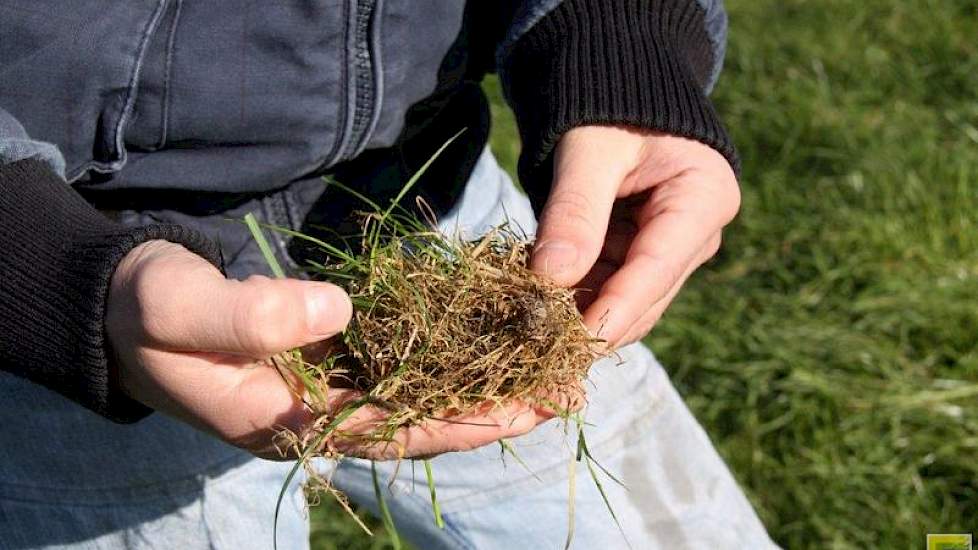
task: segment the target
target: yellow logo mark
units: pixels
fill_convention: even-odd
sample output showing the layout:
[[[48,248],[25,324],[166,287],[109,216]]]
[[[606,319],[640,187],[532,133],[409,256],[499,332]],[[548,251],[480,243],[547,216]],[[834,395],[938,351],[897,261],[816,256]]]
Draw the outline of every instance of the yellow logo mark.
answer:
[[[972,550],[972,535],[968,534],[927,534],[927,550]]]

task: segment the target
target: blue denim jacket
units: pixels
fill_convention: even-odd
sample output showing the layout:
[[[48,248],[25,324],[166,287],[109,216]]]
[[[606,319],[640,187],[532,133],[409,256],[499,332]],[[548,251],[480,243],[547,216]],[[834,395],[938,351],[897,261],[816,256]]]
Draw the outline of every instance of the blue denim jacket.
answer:
[[[0,0],[0,164],[39,154],[71,183],[105,189],[130,187],[245,192],[273,190],[369,150],[389,146],[403,130],[406,109],[432,93],[451,47],[459,35],[466,4],[457,0],[339,0],[308,2],[198,2],[179,0],[93,0],[80,4],[49,0]],[[529,0],[516,3],[514,21],[496,50],[498,66],[522,34],[557,5],[560,0]],[[722,0],[698,0],[706,12],[705,22],[715,48],[714,80],[719,71],[726,29]]]

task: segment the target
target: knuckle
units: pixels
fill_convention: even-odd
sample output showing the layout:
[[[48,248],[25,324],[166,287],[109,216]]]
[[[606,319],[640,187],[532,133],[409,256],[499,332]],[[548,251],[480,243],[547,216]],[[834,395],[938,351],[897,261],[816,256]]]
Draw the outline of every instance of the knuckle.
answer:
[[[713,169],[709,166],[688,170],[681,180],[698,194],[703,208],[706,208],[701,212],[712,220],[718,219],[722,226],[731,222],[739,212],[742,205],[742,198],[741,189],[735,175],[726,160],[720,157],[720,161]]]
[[[626,345],[638,342],[645,338],[653,329],[658,323],[662,316],[664,311],[651,312],[631,329],[628,334],[623,340],[622,345]]]
[[[581,192],[572,190],[566,190],[555,193],[550,199],[549,204],[544,214],[542,222],[548,226],[575,227],[583,224],[589,229],[594,229],[595,224],[592,214],[593,209],[591,199]]]
[[[719,177],[714,185],[715,204],[719,206],[718,212],[721,218],[722,225],[725,225],[731,222],[739,212],[742,204],[742,196],[740,186],[731,171],[729,175],[723,175]]]
[[[639,252],[636,259],[645,263],[651,267],[653,275],[666,283],[663,288],[670,288],[680,281],[684,271],[684,267],[681,263],[669,258],[658,255],[645,252]]]
[[[156,262],[146,262],[141,264],[140,268],[131,273],[128,281],[134,297],[142,304],[152,304],[160,288],[174,287],[181,283],[181,273],[176,270],[170,270]]]
[[[722,235],[718,232],[710,239],[707,245],[706,252],[706,256],[705,261],[715,257],[719,252],[722,246]]]
[[[181,269],[172,269],[160,262],[149,261],[133,275],[130,281],[133,304],[143,334],[151,342],[167,342],[172,339],[183,314],[175,304],[170,289],[180,289],[191,288],[196,282],[192,276]]]
[[[724,202],[725,207],[724,215],[725,223],[728,223],[734,219],[739,212],[742,205],[742,194],[739,186],[738,186],[734,180],[728,187],[728,188]]]
[[[664,314],[664,310],[661,310],[654,313],[650,318],[643,322],[639,335],[637,339],[643,338],[652,331],[654,327],[658,324]]]
[[[276,286],[272,280],[261,276],[248,278],[238,300],[233,323],[236,339],[242,350],[259,354],[278,352],[289,347],[297,324],[296,320],[301,315],[303,310],[296,307],[295,301],[285,292]]]
[[[187,316],[187,301],[180,298],[198,287],[210,276],[219,276],[218,272],[208,263],[178,245],[160,241],[151,241],[133,250],[124,262],[129,262],[128,266],[121,265],[114,276],[109,298],[108,320],[125,332],[155,343],[170,343],[182,330],[182,322]]]

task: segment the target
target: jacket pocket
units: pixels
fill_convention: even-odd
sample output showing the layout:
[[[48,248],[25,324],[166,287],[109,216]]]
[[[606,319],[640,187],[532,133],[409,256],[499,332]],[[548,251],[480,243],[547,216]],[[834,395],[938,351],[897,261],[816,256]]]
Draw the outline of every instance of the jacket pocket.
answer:
[[[123,132],[132,113],[143,56],[166,11],[168,0],[92,0],[82,3],[67,3],[56,0],[35,0],[31,2],[0,0],[0,105],[19,120],[32,138],[56,144],[66,159],[66,175],[69,181],[81,180],[91,171],[106,173],[118,171],[126,161]]]

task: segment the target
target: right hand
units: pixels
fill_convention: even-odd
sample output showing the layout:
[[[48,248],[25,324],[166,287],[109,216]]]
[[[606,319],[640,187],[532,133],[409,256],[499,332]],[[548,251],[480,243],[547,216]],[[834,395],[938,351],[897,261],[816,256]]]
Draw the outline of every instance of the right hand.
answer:
[[[179,245],[163,241],[149,241],[129,251],[114,273],[109,292],[106,324],[109,342],[118,360],[118,371],[113,373],[121,390],[132,398],[264,458],[282,459],[273,440],[284,427],[299,434],[314,418],[273,367],[263,361],[274,354],[323,340],[342,331],[352,316],[351,299],[338,287],[325,283],[254,276],[244,281],[228,280],[208,262]],[[395,445],[336,445],[344,454],[377,459],[429,456],[451,451],[468,450],[502,439],[524,434],[553,414],[519,404],[485,413],[455,418],[450,422],[430,421],[397,433]],[[351,431],[374,424],[382,412],[364,406],[339,427]],[[360,395],[350,390],[330,389],[330,406],[335,412]]]

